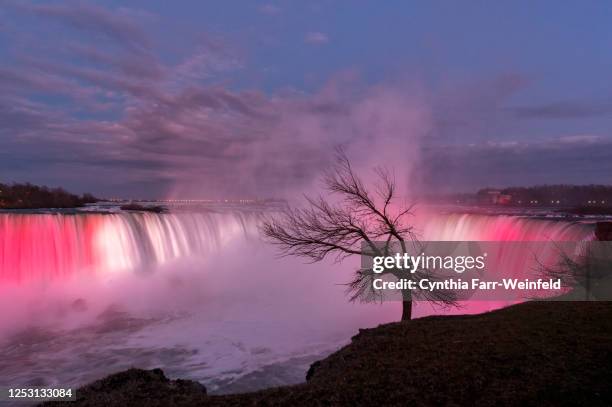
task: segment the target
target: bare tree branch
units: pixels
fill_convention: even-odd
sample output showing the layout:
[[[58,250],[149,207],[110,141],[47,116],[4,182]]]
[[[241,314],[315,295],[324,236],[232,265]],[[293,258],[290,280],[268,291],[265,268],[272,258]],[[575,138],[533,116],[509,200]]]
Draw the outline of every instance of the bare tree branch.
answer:
[[[356,175],[344,151],[337,149],[334,166],[323,177],[324,190],[340,198],[339,204],[332,204],[321,196],[315,198],[305,197],[307,204],[306,208],[287,208],[280,215],[265,220],[261,229],[265,238],[279,247],[281,255],[304,257],[315,263],[331,255],[338,262],[351,255],[380,256],[388,256],[392,247],[398,244],[403,253],[407,253],[407,242],[412,242],[417,247],[418,243],[412,227],[407,223],[407,217],[412,215],[413,205],[406,208],[394,208],[396,196],[396,182],[392,173],[384,167],[379,167],[374,170],[378,180],[372,187],[374,193],[370,193],[361,178]],[[360,269],[355,272],[354,279],[347,284],[350,300],[370,301],[381,300],[381,294],[372,288],[373,271],[368,269]],[[423,293],[423,300],[432,301],[444,305],[455,304],[454,299],[451,293],[438,292],[437,294]],[[421,270],[414,274],[412,278],[436,278],[425,270]],[[404,303],[412,301],[410,292],[404,294]]]

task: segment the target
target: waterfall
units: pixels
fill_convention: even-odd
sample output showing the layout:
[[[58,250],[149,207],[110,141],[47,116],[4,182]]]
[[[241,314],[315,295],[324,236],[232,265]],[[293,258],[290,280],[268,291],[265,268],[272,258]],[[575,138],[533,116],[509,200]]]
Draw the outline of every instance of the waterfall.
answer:
[[[173,259],[195,255],[202,255],[218,250],[233,239],[255,235],[260,214],[247,212],[207,212],[203,213],[177,213],[167,214],[145,213],[85,214],[0,214],[0,281],[46,280],[87,273],[111,273],[161,264]]]
[[[450,213],[423,217],[417,226],[418,237],[424,241],[474,241],[493,242],[497,241],[534,242],[567,242],[589,240],[593,237],[593,224],[541,218],[532,218],[516,216]],[[504,307],[520,301],[499,300],[490,301],[476,300],[460,301],[460,307],[443,310],[436,309],[426,306],[416,312],[420,316],[443,313],[448,314],[471,314],[485,312]],[[520,278],[531,277],[534,269],[533,256],[517,256],[511,249],[497,263],[505,265],[504,269],[507,277]],[[533,249],[537,248],[540,259],[556,258],[558,253],[549,251],[551,246],[545,245],[534,245]]]
[[[0,383],[25,383],[45,377],[52,383],[77,386],[112,372],[135,366],[146,368],[161,367],[178,376],[199,380],[211,388],[280,362],[303,374],[301,357],[310,361],[342,345],[359,329],[398,320],[401,303],[351,304],[346,301],[344,283],[350,280],[359,258],[351,258],[343,265],[327,262],[312,265],[291,257],[277,259],[276,248],[259,243],[257,225],[261,222],[262,212],[226,209],[204,212],[138,213],[134,212],[61,214],[0,213],[0,307],[11,312],[0,313],[0,353],[4,355],[0,372]],[[422,240],[582,240],[592,235],[592,225],[502,216],[436,214],[415,219]],[[511,301],[463,301],[461,307],[445,310],[435,309],[426,303],[415,303],[414,317],[445,313],[477,313],[507,306]],[[202,258],[178,260],[189,255]],[[513,267],[519,274],[525,267]]]
[[[187,256],[202,255],[218,250],[233,240],[257,235],[257,225],[261,217],[259,212],[228,211],[224,212],[183,212],[164,214],[151,213],[73,214],[32,214],[0,213],[0,281],[42,281],[76,275],[119,272],[159,265],[171,260]],[[560,241],[583,240],[592,234],[592,226],[586,224],[505,216],[493,216],[469,214],[429,215],[419,226],[421,240],[535,241]]]
[[[474,214],[448,214],[430,216],[418,227],[420,240],[443,241],[579,241],[590,238],[593,233],[593,225],[584,223],[530,218],[514,216],[498,215],[494,216]]]

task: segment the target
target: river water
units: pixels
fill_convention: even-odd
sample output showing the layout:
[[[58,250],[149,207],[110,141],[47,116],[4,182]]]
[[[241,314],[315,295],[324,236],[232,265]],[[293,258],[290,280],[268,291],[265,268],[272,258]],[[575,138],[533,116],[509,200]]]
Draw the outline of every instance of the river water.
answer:
[[[0,213],[0,308],[0,386],[41,385],[77,386],[129,367],[151,368],[160,367],[171,377],[189,378],[203,382],[212,393],[236,392],[302,382],[309,364],[346,344],[359,329],[397,320],[401,312],[399,303],[359,304],[347,303],[344,285],[359,262],[352,258],[340,265],[331,263],[305,264],[297,259],[279,258],[272,248],[261,241],[257,228],[266,210],[234,207],[224,209],[151,213]],[[458,214],[448,213],[422,216],[417,223],[420,237],[426,240],[512,240],[527,241],[550,240],[580,240],[589,238],[592,228],[589,224],[504,215]],[[449,313],[483,312],[506,304],[479,302]],[[414,311],[416,317],[441,312],[419,302]]]

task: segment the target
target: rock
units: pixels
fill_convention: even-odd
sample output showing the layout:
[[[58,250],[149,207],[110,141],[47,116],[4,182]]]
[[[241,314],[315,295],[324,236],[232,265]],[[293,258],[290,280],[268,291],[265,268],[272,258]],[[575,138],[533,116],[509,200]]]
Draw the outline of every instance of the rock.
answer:
[[[612,372],[612,302],[537,302],[533,301],[479,315],[438,316],[382,325],[376,328],[359,331],[350,344],[311,366],[305,383],[245,393],[207,396],[203,385],[189,380],[169,380],[160,369],[146,370],[133,369],[107,377],[77,390],[77,403],[57,402],[56,406],[74,405],[91,407],[142,406],[333,406],[407,405],[424,406],[519,406],[523,405],[552,406],[564,405],[599,406],[612,406],[612,388],[609,383]]]
[[[75,404],[80,405],[109,407],[114,406],[183,406],[192,405],[205,402],[207,392],[205,386],[196,381],[177,379],[179,380],[169,380],[161,369],[146,370],[132,368],[125,371],[114,374],[78,389],[76,393],[77,400]],[[66,406],[65,402],[50,402],[42,404],[46,406]]]
[[[309,381],[313,377],[317,370],[321,365],[321,361],[317,361],[312,364],[311,365],[308,370],[306,376],[306,381]]]

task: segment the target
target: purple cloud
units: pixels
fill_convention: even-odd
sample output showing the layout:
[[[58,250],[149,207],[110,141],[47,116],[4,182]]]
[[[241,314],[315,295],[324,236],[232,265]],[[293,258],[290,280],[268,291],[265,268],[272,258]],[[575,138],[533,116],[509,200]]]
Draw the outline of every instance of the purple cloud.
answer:
[[[205,38],[187,54],[168,63],[146,49],[152,42],[130,17],[93,6],[79,6],[76,11],[64,5],[28,6],[31,12],[106,38],[111,48],[90,46],[96,42],[90,37],[52,48],[54,52],[16,58],[13,67],[0,70],[0,85],[4,92],[0,117],[4,119],[0,137],[7,140],[3,153],[4,164],[12,167],[12,173],[31,181],[40,182],[54,178],[69,182],[72,174],[74,183],[90,178],[101,179],[108,189],[120,190],[116,180],[133,191],[135,183],[149,186],[153,183],[169,190],[152,192],[159,195],[166,193],[187,196],[269,196],[309,187],[327,163],[334,146],[344,144],[363,168],[370,168],[381,160],[403,166],[411,141],[422,137],[429,129],[429,113],[421,103],[395,87],[365,87],[346,79],[334,80],[321,89],[308,94],[286,90],[266,93],[213,83],[215,79],[226,72],[242,69],[241,57],[223,42]],[[76,102],[71,104],[32,103],[32,94],[44,95],[46,100],[66,96]],[[113,45],[127,43],[142,48],[139,52],[119,51]],[[31,162],[27,174],[16,171],[17,162]],[[405,136],[401,142],[392,142],[397,133]],[[322,35],[315,35],[312,40],[322,42]]]
[[[566,119],[589,118],[612,114],[612,102],[608,101],[592,102],[562,101],[564,102],[558,102],[536,106],[513,107],[509,109],[516,117],[524,119]]]
[[[310,32],[306,34],[304,41],[309,44],[318,45],[328,44],[329,40],[328,35],[324,33],[320,32]]]
[[[262,14],[273,15],[277,15],[281,13],[281,9],[279,7],[272,4],[262,4],[258,9]]]
[[[146,49],[150,48],[150,42],[148,38],[136,22],[128,13],[122,12],[113,12],[96,5],[85,3],[76,2],[68,4],[41,4],[15,3],[22,9],[42,17],[51,18],[67,24],[79,30],[86,32],[91,32],[102,35],[108,39],[117,41],[120,44],[131,48],[140,49]]]
[[[40,18],[40,30],[48,29],[49,37],[10,32],[18,46],[0,70],[0,141],[0,171],[16,180],[74,186],[76,191],[89,189],[88,180],[99,180],[93,193],[131,195],[146,192],[152,197],[168,195],[202,197],[291,195],[297,190],[313,188],[320,171],[327,166],[333,146],[343,145],[366,177],[372,167],[382,163],[395,167],[398,180],[403,187],[450,185],[462,189],[494,183],[501,185],[516,183],[522,179],[546,181],[561,173],[578,178],[587,170],[603,178],[610,173],[609,141],[602,137],[579,133],[545,141],[502,140],[497,134],[504,120],[512,119],[505,108],[508,98],[528,85],[530,79],[515,73],[432,93],[399,80],[389,84],[363,84],[358,78],[341,75],[307,92],[290,89],[260,91],[231,80],[231,73],[246,71],[245,55],[226,41],[203,36],[179,49],[161,53],[162,44],[148,35],[143,23],[153,18],[136,10],[112,10],[76,2],[73,7],[56,3],[43,5],[37,3],[19,7]],[[602,110],[552,106],[513,108],[514,118],[548,118],[602,114]],[[66,43],[56,43],[57,25],[88,33]],[[304,39],[309,44],[327,44],[330,38],[322,32],[309,32]],[[581,157],[598,156],[594,165]],[[53,29],[43,25],[53,23]]]
[[[428,164],[423,167],[420,183],[429,191],[446,192],[462,192],[473,191],[484,186],[492,186],[503,187],[507,186],[564,183],[584,184],[586,179],[593,180],[595,174],[598,182],[604,183],[609,182],[609,175],[612,171],[612,140],[592,135],[575,135],[558,137],[540,141],[523,142],[519,141],[463,145],[431,146],[423,149],[424,162]],[[559,174],[563,174],[563,181],[559,180]]]

